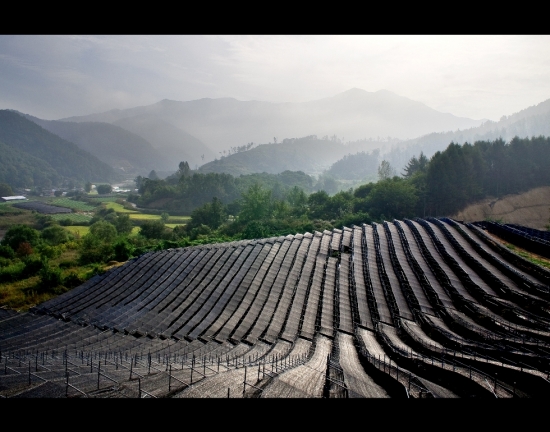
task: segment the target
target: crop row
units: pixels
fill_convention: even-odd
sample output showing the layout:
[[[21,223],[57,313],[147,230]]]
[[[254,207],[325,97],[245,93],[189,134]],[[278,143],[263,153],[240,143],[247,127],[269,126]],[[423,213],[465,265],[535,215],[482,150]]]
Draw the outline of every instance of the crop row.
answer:
[[[0,375],[0,392],[20,386],[30,393],[32,384],[31,368],[45,380],[69,380],[62,372],[72,371],[72,388],[91,396],[96,388],[108,389],[107,376],[118,384],[109,396],[171,396],[252,397],[457,397],[507,398],[547,396],[550,389],[550,272],[511,254],[476,226],[429,218],[349,227],[327,231],[168,250],[147,253],[33,309],[30,313],[0,322],[1,363],[15,372],[7,372],[4,385]],[[39,370],[41,360],[49,371]],[[136,387],[134,372],[141,380]]]

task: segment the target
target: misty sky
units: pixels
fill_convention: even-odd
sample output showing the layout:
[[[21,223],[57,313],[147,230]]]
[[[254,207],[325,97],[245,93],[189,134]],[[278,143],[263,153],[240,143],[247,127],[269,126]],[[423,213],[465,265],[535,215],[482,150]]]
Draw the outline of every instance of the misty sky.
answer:
[[[343,36],[230,36],[214,35],[170,36],[0,35],[0,109],[11,108],[45,119],[54,119],[155,103],[163,99],[184,101],[205,98],[233,97],[239,100],[258,100],[274,102],[303,102],[332,96],[355,87],[372,92],[384,89],[424,103],[437,110],[464,117],[496,120],[550,98],[550,36],[467,36]]]

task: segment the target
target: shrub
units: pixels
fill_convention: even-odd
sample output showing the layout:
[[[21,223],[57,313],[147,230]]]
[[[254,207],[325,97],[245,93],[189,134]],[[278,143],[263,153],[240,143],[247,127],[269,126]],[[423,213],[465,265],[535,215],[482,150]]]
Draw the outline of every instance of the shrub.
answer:
[[[94,223],[94,224],[90,226],[90,233],[102,241],[108,242],[112,242],[115,238],[117,234],[116,229],[114,225],[108,222],[103,221],[99,221]]]
[[[21,278],[26,278],[31,277],[39,273],[39,271],[44,267],[44,261],[38,258],[34,258],[28,257],[24,262],[24,267],[21,273]]]
[[[11,282],[19,280],[24,269],[25,264],[22,262],[17,262],[17,263],[0,268],[0,283]]]
[[[39,235],[38,231],[25,225],[14,225],[7,231],[1,244],[10,246],[16,252],[21,243],[26,242],[33,246],[37,244],[39,240]]]
[[[65,287],[69,288],[73,288],[84,283],[84,279],[79,276],[76,272],[72,271],[68,275],[64,277],[62,283]]]
[[[25,257],[30,255],[34,252],[29,242],[22,242],[22,244],[21,242],[17,248],[16,253],[17,257]]]
[[[40,279],[40,287],[45,290],[49,290],[56,287],[62,283],[62,275],[61,270],[57,267],[53,267],[47,264],[42,267],[39,273]]]
[[[15,253],[11,247],[7,245],[0,245],[0,257],[6,258],[8,259],[12,259],[15,257]]]
[[[96,188],[98,194],[106,194],[111,193],[112,189],[112,186],[108,184],[103,184],[101,185],[97,185]]]
[[[46,228],[41,232],[41,236],[43,240],[52,246],[56,246],[67,241],[68,239],[68,234],[65,229],[58,225],[53,225]]]
[[[252,221],[247,223],[245,228],[242,234],[242,239],[251,239],[267,237],[269,232],[267,227],[261,222],[257,221]]]
[[[83,264],[100,263],[109,261],[113,254],[113,246],[111,243],[102,241],[92,234],[89,233],[84,236],[80,249],[79,263]]]
[[[135,249],[129,243],[124,240],[119,240],[114,246],[114,258],[116,261],[123,262],[128,260],[132,255]]]
[[[140,228],[140,234],[149,239],[162,239],[165,229],[164,223],[159,220],[152,220],[150,221],[144,221]]]

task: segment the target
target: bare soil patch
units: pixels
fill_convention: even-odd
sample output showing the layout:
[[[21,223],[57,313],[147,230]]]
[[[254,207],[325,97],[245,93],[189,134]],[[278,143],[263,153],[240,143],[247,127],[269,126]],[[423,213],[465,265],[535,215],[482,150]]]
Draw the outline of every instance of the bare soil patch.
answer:
[[[501,198],[487,198],[476,203],[470,205],[452,216],[453,219],[471,222],[485,220],[491,220],[498,221],[502,223],[513,223],[541,230],[545,230],[550,223],[550,186],[544,186],[519,194],[507,195]]]

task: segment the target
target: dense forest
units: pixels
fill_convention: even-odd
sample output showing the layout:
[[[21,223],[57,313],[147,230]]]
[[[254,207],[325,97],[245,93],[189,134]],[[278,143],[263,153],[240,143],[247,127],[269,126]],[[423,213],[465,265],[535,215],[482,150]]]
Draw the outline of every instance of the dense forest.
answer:
[[[7,110],[0,110],[0,142],[11,149],[2,154],[2,162],[0,166],[0,178],[11,185],[17,187],[49,187],[59,185],[64,181],[76,181],[81,183],[102,179],[106,181],[116,181],[119,177],[112,168],[89,153],[81,149],[76,145],[55,135],[13,111]],[[8,157],[12,164],[8,162]]]
[[[237,177],[224,173],[203,173],[191,171],[187,162],[182,162],[176,174],[163,180],[157,179],[137,177],[136,184],[141,195],[128,198],[142,207],[159,208],[175,214],[188,214],[196,208],[209,202],[215,197],[225,204],[235,203],[250,186],[257,183],[272,192],[274,199],[283,199],[287,190],[295,186],[308,193],[313,192],[316,182],[314,178],[300,171],[287,171],[277,174],[269,174],[265,173],[244,175]]]

